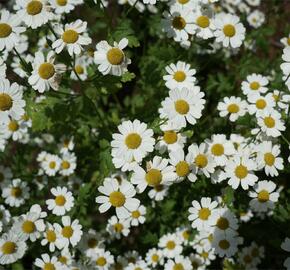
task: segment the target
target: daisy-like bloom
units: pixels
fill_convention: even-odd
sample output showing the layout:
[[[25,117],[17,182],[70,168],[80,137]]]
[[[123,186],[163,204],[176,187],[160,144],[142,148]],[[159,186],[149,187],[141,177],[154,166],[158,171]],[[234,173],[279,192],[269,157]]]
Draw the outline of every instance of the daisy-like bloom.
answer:
[[[139,255],[138,251],[134,250],[130,250],[126,252],[125,253],[124,255],[125,257],[129,263],[135,263],[143,258]]]
[[[216,37],[216,42],[223,43],[221,44],[225,47],[229,47],[236,48],[241,46],[243,41],[245,38],[245,32],[246,30],[242,23],[241,24],[238,16],[230,14],[220,14],[214,18],[214,25],[216,29],[214,32],[214,36]]]
[[[253,187],[255,191],[250,191],[249,196],[254,199],[250,200],[250,205],[253,210],[257,212],[265,212],[274,209],[275,205],[275,204],[278,200],[279,196],[279,192],[273,192],[276,188],[276,184],[274,182],[265,180],[264,181],[260,181]]]
[[[212,201],[211,198],[207,197],[203,197],[202,196],[200,204],[197,200],[192,201],[192,207],[189,208],[189,212],[190,214],[188,218],[193,223],[190,225],[200,231],[203,230],[207,230],[212,226],[215,224],[217,211],[216,213],[216,208],[218,204],[216,201]]]
[[[18,43],[19,41],[19,34],[25,31],[25,28],[20,26],[21,20],[17,15],[11,14],[7,10],[3,10],[1,11],[0,20],[0,51],[4,50],[5,49],[8,51],[12,50]]]
[[[249,248],[250,253],[252,257],[256,264],[259,264],[261,261],[265,256],[265,248],[263,246],[259,246],[254,242],[252,242]]]
[[[169,91],[169,96],[165,100],[161,102],[162,108],[159,109],[160,117],[168,119],[170,123],[171,122],[177,127],[181,128],[182,127],[186,127],[186,123],[188,122],[193,125],[196,124],[196,120],[201,117],[201,113],[204,107],[205,101],[203,98],[204,97],[204,93],[200,91],[200,87],[196,86],[191,89],[184,88],[180,89],[173,89]]]
[[[125,121],[117,127],[120,133],[116,133],[112,134],[113,140],[111,143],[112,149],[113,162],[116,168],[120,168],[126,165],[126,162],[132,162],[133,160],[137,162],[141,162],[144,157],[150,152],[154,151],[154,146],[155,140],[153,137],[153,129],[147,129],[147,124],[143,123],[138,120],[134,120],[133,122],[129,121]]]
[[[163,31],[165,31],[168,37],[171,38],[173,37],[175,41],[179,42],[188,40],[189,36],[190,35],[194,34],[194,30],[193,26],[194,20],[193,11],[190,9],[182,7],[178,5],[174,5],[170,7],[170,11],[169,12],[165,11],[163,15],[165,17],[162,21],[162,25]]]
[[[14,263],[14,262],[23,257],[26,251],[27,247],[26,243],[21,239],[18,237],[17,232],[11,231],[10,232],[3,234],[2,235],[0,239],[0,264],[3,265]]]
[[[255,28],[259,28],[265,21],[265,17],[264,13],[258,10],[255,10],[247,16],[247,20],[250,25],[251,26]]]
[[[177,256],[178,255],[180,255],[183,249],[182,246],[182,240],[175,235],[177,234],[166,234],[161,237],[158,244],[159,248],[162,248],[163,255],[167,258],[173,258]]]
[[[266,133],[267,136],[278,137],[281,135],[281,131],[283,131],[286,129],[284,124],[281,119],[281,114],[278,112],[274,110],[270,110],[272,111],[266,111],[262,113],[260,117],[258,117],[257,121],[262,131],[262,132]]]
[[[58,216],[63,216],[66,212],[71,210],[74,205],[74,198],[71,192],[66,189],[68,188],[64,187],[59,187],[54,188],[51,189],[51,192],[55,198],[46,200],[46,202],[48,210],[52,210],[52,213]]]
[[[118,255],[116,259],[115,257],[115,262],[113,264],[110,269],[111,270],[125,269],[126,266],[128,266],[128,262],[126,258],[122,256]]]
[[[26,182],[24,182],[19,179],[13,179],[9,184],[9,185],[3,188],[2,192],[2,196],[5,200],[5,203],[12,207],[19,207],[19,206],[24,204],[25,200],[29,197],[29,187],[28,187]]]
[[[163,255],[162,251],[155,248],[153,248],[149,250],[148,251],[146,254],[146,261],[148,265],[148,266],[157,267],[157,265],[163,265],[164,261]]]
[[[56,243],[57,236],[56,231],[53,225],[49,223],[47,223],[46,226],[45,231],[43,235],[44,238],[41,240],[41,244],[42,246],[47,245],[49,246],[49,250],[50,252],[54,252],[55,251]]]
[[[171,64],[165,67],[166,72],[167,70],[167,75],[163,75],[163,79],[165,82],[166,87],[170,89],[174,89],[178,88],[179,89],[186,88],[190,89],[194,86],[196,81],[196,77],[194,75],[196,74],[196,70],[191,68],[190,64],[188,64],[185,62],[179,61],[175,64]]]
[[[80,240],[83,233],[82,230],[82,225],[79,224],[79,220],[75,219],[76,220],[71,221],[71,218],[68,216],[63,216],[61,220],[62,220],[63,227],[56,223],[54,225],[57,235],[56,246],[59,248],[63,248],[68,247],[70,243],[73,247],[77,245],[77,244]]]
[[[0,123],[5,123],[9,122],[9,116],[14,119],[19,120],[24,113],[25,113],[24,109],[25,103],[22,96],[23,95],[23,91],[21,87],[16,83],[10,84],[9,80],[0,78]]]
[[[190,259],[193,270],[204,270],[205,268],[205,266],[202,260],[199,255],[195,254],[190,254],[189,259]]]
[[[102,213],[106,212],[110,207],[114,207],[116,209],[116,213],[119,219],[124,219],[130,217],[130,212],[136,210],[141,202],[138,199],[134,198],[136,191],[133,185],[127,181],[123,181],[120,185],[117,179],[111,178],[105,178],[103,185],[98,188],[98,191],[105,195],[103,195],[96,197],[96,202],[100,204],[99,211]]]
[[[47,0],[17,0],[16,3],[18,4],[19,10],[17,11],[17,15],[27,26],[33,28],[31,29],[35,29],[45,24],[54,17],[53,13],[52,13]]]
[[[248,98],[249,103],[248,110],[250,114],[256,114],[256,116],[260,116],[265,111],[270,110],[274,108],[276,104],[272,93],[268,93],[266,96],[262,96],[258,93],[251,93],[253,94],[249,94],[247,98]]]
[[[76,162],[77,159],[74,153],[66,153],[68,154],[64,154],[61,159],[62,160],[61,163],[59,173],[64,176],[68,176],[74,173],[75,170],[77,165]]]
[[[76,8],[75,7],[75,6],[83,3],[83,0],[49,0],[49,2],[51,6],[54,10],[55,13],[58,14],[69,13]]]
[[[282,44],[286,47],[290,47],[290,32],[289,35],[285,37],[284,37],[280,40]]]
[[[136,261],[138,262],[133,263],[129,263],[127,267],[126,266],[125,270],[136,270],[134,269],[141,270],[150,270],[150,269],[147,265],[145,261],[141,260]]]
[[[62,154],[65,154],[73,150],[75,146],[74,142],[74,138],[73,137],[67,138],[69,137],[63,137],[60,144],[58,145],[60,150],[61,155]]]
[[[283,51],[282,60],[284,61],[280,66],[280,67],[282,71],[284,76],[283,75],[283,80],[285,80],[285,83],[289,90],[290,90],[290,57],[290,46],[283,49]]]
[[[247,76],[246,81],[243,81],[241,87],[244,95],[248,95],[248,94],[257,92],[261,94],[261,93],[265,93],[268,91],[268,87],[266,86],[270,83],[269,82],[267,78],[259,74],[254,73],[252,74]]]
[[[99,249],[94,255],[92,259],[92,266],[95,267],[97,267],[93,269],[104,270],[108,270],[110,266],[114,263],[114,258],[109,251],[103,250],[105,249]]]
[[[10,222],[11,218],[11,214],[10,214],[9,210],[8,210],[2,205],[0,205],[0,222],[2,225],[6,225]]]
[[[288,252],[290,252],[290,238],[287,237],[282,243],[281,246],[282,249]],[[283,266],[285,267],[289,270],[290,268],[290,257],[288,257],[284,262]]]
[[[191,152],[190,152],[185,156],[183,149],[178,149],[178,150],[170,152],[169,154],[170,160],[169,159],[170,164],[174,166],[177,177],[177,181],[179,182],[183,180],[187,177],[192,183],[196,180],[196,176],[192,171],[193,167],[194,167],[192,162],[193,158],[193,156]]]
[[[206,177],[210,177],[210,174],[214,173],[214,170],[216,165],[212,156],[209,152],[205,143],[201,143],[200,146],[193,144],[189,146],[188,151],[191,155],[192,160],[191,161],[193,164],[193,170],[192,170],[194,175],[200,174],[204,174]]]
[[[158,185],[154,187],[148,192],[148,196],[153,200],[157,201],[161,201],[167,196],[169,187],[168,185]]]
[[[229,115],[229,119],[231,122],[235,122],[238,118],[245,115],[247,111],[247,102],[243,100],[239,97],[235,97],[231,96],[229,99],[229,97],[225,97],[222,102],[219,102],[217,108],[219,111],[219,115],[222,117]]]
[[[53,51],[49,52],[45,58],[43,52],[36,52],[34,60],[32,64],[33,66],[33,70],[31,75],[28,79],[29,84],[36,90],[40,93],[47,91],[51,88],[55,90],[59,89],[59,85],[61,77],[61,73],[65,72],[65,65],[61,64],[54,64],[55,59],[55,55]]]
[[[12,179],[13,175],[11,169],[9,167],[5,167],[2,165],[0,165],[0,187],[2,188],[6,185],[6,181],[10,181]]]
[[[0,134],[7,139],[12,138],[14,142],[15,141],[19,141],[24,137],[27,132],[28,131],[27,126],[24,121],[19,121],[10,119],[6,124],[0,125]]]
[[[41,234],[45,229],[44,219],[47,215],[47,213],[46,212],[42,212],[40,205],[36,204],[32,206],[31,207],[28,213],[19,217],[15,222],[12,228],[12,230],[18,232],[19,237],[25,241],[30,238],[30,241],[34,242],[39,238]]]
[[[238,258],[239,264],[243,266],[245,270],[246,269],[256,269],[257,263],[252,257],[251,255],[251,251],[249,247],[244,247],[238,254]]]
[[[189,240],[191,233],[190,229],[187,227],[178,227],[176,230],[177,235],[182,239],[183,243],[183,245],[187,245],[189,244]]]
[[[137,226],[144,223],[146,219],[145,217],[146,213],[146,207],[142,205],[139,206],[139,207],[132,211],[131,212],[131,216],[129,218],[131,226]]]
[[[248,190],[249,186],[253,186],[258,179],[258,178],[253,171],[257,170],[257,165],[252,159],[251,160],[247,154],[243,154],[242,156],[237,154],[233,158],[228,161],[225,167],[225,175],[224,173],[225,178],[229,178],[228,183],[233,189],[237,189],[240,185],[244,190]]]
[[[137,189],[139,193],[141,193],[145,190],[147,186],[154,187],[161,185],[170,185],[177,177],[175,173],[174,172],[174,167],[172,166],[168,166],[168,161],[167,159],[163,159],[159,156],[155,156],[152,162],[148,162],[146,170],[144,170],[141,166],[137,165],[134,168],[134,172],[131,178],[131,183],[135,185],[137,185]]]
[[[200,8],[197,8],[194,13],[194,22],[193,27],[195,30],[197,38],[198,37],[204,39],[208,39],[213,37],[214,36],[213,31],[215,30],[215,26],[213,22],[215,20],[209,16],[210,15],[203,12],[202,12]]]
[[[274,99],[277,106],[286,112],[288,112],[289,108],[290,100],[290,95],[287,94],[283,92],[278,90],[274,90],[272,94]]]
[[[106,229],[108,231],[112,238],[120,239],[122,235],[126,237],[130,232],[130,227],[129,220],[117,220],[119,219],[115,216],[112,216],[108,221],[108,223]]]
[[[99,249],[103,249],[104,248],[103,239],[101,234],[92,229],[89,229],[89,231],[85,233],[84,234],[78,246],[80,251],[85,253],[87,257],[92,257]]]
[[[42,167],[45,172],[48,176],[55,176],[58,171],[59,171],[61,164],[61,160],[57,155],[47,154],[45,157],[45,159],[41,164]]]
[[[60,37],[60,38],[53,42],[52,47],[56,52],[58,54],[66,47],[70,56],[77,55],[79,55],[83,49],[83,46],[88,45],[89,45],[92,41],[90,37],[86,36],[85,32],[87,27],[87,22],[78,19],[74,22],[67,24],[65,24],[64,28],[60,26],[55,27],[55,31]]]
[[[213,157],[215,162],[217,166],[223,166],[227,163],[228,157],[232,156],[235,152],[235,149],[233,144],[231,141],[227,140],[225,135],[223,134],[214,134],[216,135],[212,135],[211,140],[207,140],[208,147],[209,151]]]
[[[257,163],[259,168],[264,168],[266,175],[274,176],[278,176],[279,175],[278,170],[282,170],[284,169],[283,160],[279,155],[281,151],[280,150],[280,146],[278,145],[272,145],[272,141],[265,141],[258,145],[257,148]]]
[[[73,257],[68,248],[63,248],[65,249],[62,249],[60,254],[58,256],[58,260],[61,264],[61,267],[64,269],[69,269],[67,268],[71,267]]]
[[[192,269],[192,265],[190,259],[181,255],[179,255],[174,258],[175,259],[169,259],[165,265],[165,269],[172,270],[179,270]]]
[[[51,257],[47,254],[42,254],[41,257],[36,259],[34,265],[35,265],[43,270],[59,270],[63,269],[60,262],[58,261],[57,257],[53,256]]]
[[[219,208],[216,212],[216,218],[214,228],[214,233],[222,233],[227,234],[237,230],[238,228],[238,221],[235,215],[229,209],[225,207],[226,208]]]
[[[128,38],[124,38],[118,42],[114,42],[113,46],[109,45],[107,41],[104,40],[99,42],[96,46],[96,50],[94,53],[94,62],[98,65],[98,70],[104,75],[111,74],[116,76],[120,76],[127,71],[127,66],[131,63],[130,59],[126,57],[123,50],[127,47],[128,43]]]
[[[86,80],[88,76],[87,67],[89,65],[88,62],[88,58],[87,56],[84,56],[77,58],[74,65],[74,70],[72,70],[70,77],[75,80],[78,80],[79,78],[83,81],[85,81]],[[75,75],[77,74],[78,76]]]

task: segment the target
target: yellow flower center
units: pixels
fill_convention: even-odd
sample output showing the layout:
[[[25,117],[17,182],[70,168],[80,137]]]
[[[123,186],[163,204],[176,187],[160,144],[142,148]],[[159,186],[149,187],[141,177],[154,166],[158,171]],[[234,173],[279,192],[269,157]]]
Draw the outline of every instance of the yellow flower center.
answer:
[[[186,75],[184,71],[176,71],[174,74],[173,78],[178,82],[182,82],[186,79]]]
[[[162,185],[156,185],[155,187],[154,185],[154,190],[158,192],[161,192],[164,188],[164,186]]]
[[[61,263],[66,265],[68,260],[65,256],[60,256],[58,259],[59,263],[60,261]]]
[[[264,124],[269,128],[273,128],[275,125],[275,119],[271,118],[273,117],[267,116],[269,117],[265,117],[264,120]]]
[[[62,169],[64,169],[65,170],[70,168],[70,163],[67,161],[62,161],[62,165],[61,163]]]
[[[180,114],[184,115],[188,113],[190,107],[189,106],[188,102],[184,101],[186,100],[180,99],[176,101],[175,102],[175,110]]]
[[[261,87],[260,86],[259,82],[253,81],[255,82],[251,82],[250,85],[251,90],[257,90]]]
[[[115,225],[114,223],[114,227],[115,231],[119,233],[122,232],[123,228],[124,228],[123,224],[119,223],[116,223]]]
[[[78,40],[79,36],[79,35],[75,30],[69,29],[70,30],[66,30],[62,35],[62,39],[65,43],[72,44],[76,42]]]
[[[62,234],[65,238],[69,238],[72,237],[73,233],[73,230],[71,226],[64,226],[62,229]]]
[[[159,256],[157,254],[153,254],[151,257],[151,260],[156,263],[157,262],[159,261]]]
[[[107,60],[108,60],[110,64],[115,65],[119,65],[123,62],[124,58],[124,54],[123,51],[118,48],[111,48],[107,53]]]
[[[5,38],[9,36],[11,34],[12,30],[11,26],[5,23],[0,23],[0,38]]]
[[[217,221],[216,225],[219,229],[224,230],[228,229],[229,227],[229,223],[228,219],[224,218],[225,217],[220,217]]]
[[[240,109],[238,105],[233,103],[234,104],[230,104],[227,108],[228,112],[231,113],[235,113],[239,112]]]
[[[34,1],[30,1],[28,4],[27,3],[26,10],[28,14],[33,16],[39,14],[42,10],[43,6],[41,2],[36,0],[32,0]]]
[[[205,251],[204,251],[200,254],[202,258],[203,257],[205,259],[207,259],[209,255],[209,253]]]
[[[211,214],[211,213],[210,209],[206,208],[201,208],[198,213],[198,215],[199,219],[204,220],[208,220],[208,218]]]
[[[176,132],[174,131],[165,131],[164,133],[163,140],[168,144],[174,144],[177,140],[178,137]]]
[[[55,202],[57,206],[62,206],[66,203],[66,199],[63,195],[59,195],[55,197]]]
[[[19,128],[19,126],[16,120],[12,120],[8,125],[8,129],[13,132],[17,131]]]
[[[54,265],[55,264],[49,263],[45,263],[44,266],[43,270],[55,270],[56,269]]]
[[[252,262],[252,258],[248,255],[245,255],[243,259],[246,264],[250,264]]]
[[[98,243],[97,239],[93,238],[89,238],[91,239],[88,239],[87,244],[89,248],[95,248],[96,247]]]
[[[265,100],[263,99],[258,99],[256,102],[256,107],[259,109],[264,109],[265,108],[267,104]]]
[[[46,80],[50,79],[55,73],[55,69],[53,65],[50,63],[47,62],[43,63],[39,66],[38,71],[39,76],[43,79]]]
[[[135,212],[134,210],[131,214],[132,217],[136,219],[140,217],[141,215],[139,211],[137,209]]]
[[[185,230],[182,234],[183,238],[186,240],[188,240],[190,236],[190,234],[188,230]]]
[[[11,97],[10,96],[10,95],[4,93],[0,93],[0,111],[6,111],[10,109],[11,109],[12,105],[13,105],[13,101]]]
[[[172,23],[173,28],[178,29],[176,30],[181,30],[185,28],[186,24],[186,22],[183,17],[179,16],[177,16],[173,18]]]
[[[177,1],[181,4],[185,4],[189,2],[189,0],[179,0]],[[289,45],[290,45],[290,44],[289,43]]]
[[[81,75],[82,74],[84,73],[84,68],[80,65],[76,65],[74,69],[75,69],[76,73]]]
[[[99,257],[96,261],[96,265],[101,266],[105,266],[107,262],[108,261],[104,258],[106,257]]]
[[[189,168],[189,164],[185,161],[181,161],[177,163],[175,169],[176,167],[176,172],[179,177],[184,177],[188,175],[190,170]]]
[[[269,195],[270,195],[268,191],[266,190],[261,190],[258,194],[258,201],[262,203],[267,202],[269,199]]]
[[[55,161],[51,161],[49,164],[49,167],[50,169],[54,169],[56,166],[56,162]]]
[[[1,249],[1,250],[4,255],[7,255],[12,254],[16,252],[17,247],[15,243],[10,241],[5,242],[2,246]]]
[[[236,34],[236,30],[234,26],[235,25],[229,24],[225,25],[223,28],[223,32],[226,37],[232,37]]]
[[[22,224],[22,228],[23,232],[28,233],[26,234],[30,234],[34,232],[36,227],[35,228],[35,224],[32,221],[28,220],[26,221]]]
[[[279,95],[274,94],[272,95],[276,103],[277,102],[281,99],[280,98]]]
[[[272,153],[268,152],[269,153],[265,153],[264,156],[264,160],[266,164],[266,165],[270,166],[274,166],[273,165],[275,161],[275,157]]]
[[[290,47],[290,36],[287,40],[287,43]]]
[[[206,16],[199,16],[196,21],[197,25],[202,28],[207,28],[209,26],[210,22],[208,17]]]
[[[140,135],[136,133],[131,133],[126,136],[125,141],[126,146],[130,149],[136,149],[141,145],[142,141],[142,139]]]
[[[176,245],[174,241],[171,240],[167,242],[166,247],[167,249],[172,250],[174,249]]]
[[[173,270],[184,270],[184,268],[182,264],[180,263],[178,263],[174,265]]]
[[[11,196],[12,196],[16,198],[20,197],[22,194],[22,190],[18,187],[13,187],[11,190]]]
[[[47,230],[46,233],[46,238],[49,243],[57,241],[56,240],[56,233],[52,230]]]
[[[112,206],[116,207],[120,207],[124,205],[126,200],[126,199],[123,193],[119,191],[115,191],[111,193],[109,197],[109,200]]]
[[[207,166],[208,162],[208,161],[207,157],[203,154],[198,154],[195,158],[195,165],[200,168],[205,168]]]
[[[226,240],[225,239],[220,241],[219,242],[219,246],[220,248],[225,250],[229,248],[230,247],[230,243]]]
[[[242,179],[244,178],[248,175],[248,171],[247,167],[246,167],[242,165],[238,165],[235,170],[235,173],[236,177],[240,178],[238,179]]]
[[[224,154],[224,147],[223,145],[218,143],[219,144],[214,144],[211,148],[211,153],[216,156],[220,156]]]
[[[67,0],[58,0],[56,1],[59,6],[65,6],[67,4]]]
[[[161,170],[156,169],[152,169],[147,172],[145,177],[146,181],[147,182],[149,186],[156,186],[160,184],[162,180],[162,175],[160,171]]]

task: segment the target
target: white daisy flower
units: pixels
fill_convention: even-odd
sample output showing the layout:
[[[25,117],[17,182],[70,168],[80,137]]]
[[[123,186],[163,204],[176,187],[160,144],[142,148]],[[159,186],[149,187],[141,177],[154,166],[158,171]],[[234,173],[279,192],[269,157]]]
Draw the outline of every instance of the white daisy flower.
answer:
[[[251,93],[256,92],[261,93],[259,94],[265,93],[268,91],[268,87],[266,86],[270,83],[269,82],[267,78],[259,74],[254,73],[252,74],[247,76],[246,81],[243,81],[241,87],[244,95],[248,95]]]
[[[58,54],[66,47],[70,56],[77,55],[79,55],[83,49],[83,46],[88,45],[92,42],[91,37],[87,37],[85,32],[87,27],[87,22],[78,19],[74,22],[67,24],[65,24],[64,28],[60,26],[55,27],[55,31],[60,37],[60,38],[53,42],[52,47],[56,52]]]
[[[257,121],[262,131],[262,132],[266,133],[267,136],[275,137],[279,137],[281,135],[281,131],[283,131],[286,129],[284,123],[281,119],[281,114],[278,112],[274,110],[270,110],[272,111],[266,111],[262,113],[260,117],[258,117]]]
[[[111,143],[112,149],[113,162],[116,168],[119,168],[127,164],[123,161],[132,162],[133,160],[137,162],[141,162],[144,157],[150,152],[154,151],[154,146],[155,140],[153,137],[153,129],[147,129],[147,124],[143,123],[138,120],[134,120],[133,122],[129,121],[124,121],[121,125],[117,126],[120,133],[116,133],[112,134],[113,140]]]
[[[48,176],[55,176],[58,171],[59,171],[61,164],[61,160],[57,155],[47,154],[45,157],[45,159],[41,164],[42,167],[45,172]]]
[[[9,11],[3,9],[1,12],[0,19],[0,51],[4,50],[4,49],[8,51],[12,50],[19,42],[20,36],[19,38],[19,34],[25,31],[25,27],[20,27],[21,20],[17,15],[11,14],[10,15]]]
[[[107,41],[104,40],[99,42],[96,46],[96,50],[94,53],[94,59],[95,63],[100,66],[98,66],[98,70],[104,75],[111,74],[116,76],[120,76],[126,72],[127,70],[127,66],[131,63],[130,59],[126,57],[123,51],[127,46],[128,44],[128,38],[124,38],[117,43],[115,41],[113,46],[109,45]]]
[[[73,153],[66,153],[68,154],[64,154],[61,158],[61,163],[59,173],[64,176],[68,176],[74,173],[75,170],[77,165],[76,161],[77,161],[76,155]]]
[[[71,221],[71,218],[68,216],[62,216],[62,221],[63,227],[56,223],[54,225],[57,235],[56,246],[61,249],[67,247],[68,247],[70,243],[73,247],[77,245],[77,244],[80,240],[83,233],[82,230],[82,225],[79,224],[79,220],[77,219]]]
[[[148,193],[149,198],[150,198],[156,201],[161,201],[167,196],[169,187],[168,185],[157,185],[151,189]]]
[[[95,267],[97,267],[93,269],[102,270],[108,270],[110,266],[114,263],[114,258],[112,254],[108,251],[101,249],[94,254],[94,255],[92,259],[92,266]]]
[[[0,223],[3,225],[7,226],[11,219],[11,215],[8,209],[7,209],[2,205],[0,205]]]
[[[142,205],[141,205],[138,207],[129,214],[131,214],[129,218],[131,226],[137,226],[144,223],[146,219],[145,217],[146,213],[146,207]]]
[[[12,207],[18,207],[24,204],[25,200],[29,197],[29,187],[28,187],[26,182],[24,182],[19,179],[13,179],[8,186],[4,187],[2,191],[2,196],[5,200],[5,203]]]
[[[128,267],[128,262],[126,258],[122,256],[118,255],[116,259],[115,257],[115,261],[114,263],[111,267],[110,270],[126,269],[125,268],[127,265]]]
[[[50,51],[45,58],[42,52],[36,52],[34,60],[32,64],[33,66],[33,70],[31,75],[28,79],[29,84],[36,90],[40,93],[47,91],[51,88],[55,90],[58,90],[61,77],[61,73],[63,73],[66,68],[64,64],[54,64],[55,59],[55,55],[53,51]]]
[[[216,254],[220,257],[224,257],[224,256],[228,257],[232,257],[238,250],[237,246],[241,243],[241,238],[237,236],[237,233],[233,231],[233,232],[230,233],[226,235],[224,234],[214,234],[213,240],[212,244]]]
[[[219,233],[229,234],[230,233],[237,230],[238,228],[238,220],[234,214],[234,213],[229,210],[229,209],[225,207],[223,208],[219,208],[216,212],[216,218],[214,228],[214,234]]]
[[[242,222],[247,222],[254,216],[251,210],[250,209],[246,211],[242,211],[239,213],[239,217]]]
[[[221,44],[225,47],[229,47],[236,48],[241,46],[243,41],[245,38],[245,32],[246,30],[242,23],[241,24],[238,16],[230,14],[220,14],[214,18],[214,25],[216,29],[214,32],[214,36],[216,37],[216,42],[223,43]]]
[[[189,36],[190,35],[194,34],[194,30],[193,26],[194,20],[193,11],[190,9],[185,8],[178,5],[174,5],[170,7],[170,11],[169,12],[165,11],[163,15],[164,15],[165,19],[162,20],[162,28],[169,38],[173,37],[175,41],[179,42],[188,40]]]
[[[72,266],[73,257],[68,248],[64,248],[64,250],[63,248],[58,256],[58,260],[61,264],[61,267],[64,269],[66,269]]]
[[[37,258],[34,263],[34,265],[35,265],[43,270],[59,270],[63,269],[60,262],[58,261],[57,257],[53,256],[51,257],[47,254],[43,254],[42,253],[41,258]]]
[[[254,262],[258,265],[265,256],[265,248],[263,246],[259,246],[254,242],[252,242],[249,248],[249,250]]]
[[[63,137],[60,144],[58,145],[60,150],[60,151],[61,154],[65,154],[73,150],[75,146],[74,139],[73,137],[67,138],[69,137]]]
[[[219,102],[217,108],[219,111],[219,115],[222,117],[229,115],[229,119],[231,122],[235,122],[238,118],[245,115],[247,111],[247,106],[248,106],[247,102],[243,100],[239,97],[235,97],[231,96],[229,99],[229,97],[225,97],[222,102]]]
[[[18,237],[17,233],[13,232],[15,231],[10,231],[10,232],[3,234],[2,235],[0,239],[0,264],[2,265],[11,264],[15,262],[19,259],[23,257],[26,251],[27,247],[26,243]]]
[[[186,88],[190,89],[194,86],[196,81],[196,77],[194,75],[196,74],[196,70],[191,68],[190,64],[188,64],[185,62],[179,61],[175,64],[171,64],[165,67],[165,68],[168,74],[163,76],[163,79],[165,82],[166,87],[170,89],[174,89],[178,88],[179,89]]]
[[[250,13],[247,17],[247,22],[248,20],[249,25],[257,29],[258,28],[265,22],[265,14],[259,10],[254,10],[254,11]]]
[[[136,270],[134,269],[141,270],[150,270],[150,267],[149,269],[145,261],[141,260],[136,261],[138,262],[133,263],[129,263],[129,265],[124,269],[127,270]]]
[[[74,205],[74,198],[71,192],[66,189],[68,188],[64,187],[59,187],[60,186],[51,189],[51,192],[55,198],[46,200],[46,202],[48,210],[52,211],[52,213],[58,216],[63,216],[66,212],[71,210]]]
[[[208,39],[214,37],[213,30],[214,32],[215,28],[214,19],[204,12],[199,8],[198,7],[194,13],[194,22],[193,27],[195,30],[197,38],[198,37],[204,39]]]
[[[275,101],[272,93],[268,93],[266,96],[262,96],[258,93],[252,93],[247,96],[249,103],[248,110],[250,114],[256,114],[256,116],[258,116],[262,115],[262,112],[273,109],[275,106]]]
[[[168,5],[171,6],[176,5],[174,4],[178,5],[183,8],[194,10],[198,7],[198,1],[192,0],[172,0],[168,2]]]
[[[282,44],[286,47],[290,47],[290,32],[289,35],[285,37],[284,37],[280,40]]]
[[[16,0],[16,2],[19,8],[18,7],[17,15],[27,26],[33,28],[31,29],[35,29],[45,24],[54,17],[53,13],[52,13],[47,0]]]
[[[164,266],[166,270],[177,270],[192,269],[192,265],[190,259],[181,255],[177,255],[174,259],[169,259]]]
[[[111,206],[116,208],[116,213],[119,219],[124,219],[130,217],[130,212],[136,210],[140,203],[140,201],[134,197],[136,193],[134,186],[128,181],[123,181],[120,185],[117,180],[113,178],[105,178],[103,185],[98,188],[98,191],[105,195],[103,195],[96,197],[96,202],[101,204],[99,207],[99,211],[102,213],[106,212]]]
[[[108,223],[106,229],[109,233],[111,237],[118,239],[120,239],[122,235],[126,237],[130,232],[130,225],[129,220],[117,220],[119,219],[115,216],[112,216],[108,221]]]
[[[284,92],[278,90],[274,90],[272,94],[276,104],[280,109],[285,110],[286,114],[287,113],[289,109],[290,99],[290,95],[289,95]]]
[[[255,198],[250,201],[250,207],[254,210],[252,211],[261,212],[265,212],[274,209],[275,205],[275,204],[278,200],[279,196],[279,192],[273,192],[276,188],[276,184],[274,182],[265,180],[264,181],[260,181],[253,187],[255,191],[251,191],[250,190],[249,195],[251,198]]]
[[[43,246],[47,245],[49,246],[49,250],[50,252],[54,252],[55,251],[56,243],[57,236],[56,231],[53,225],[47,222],[45,231],[43,235],[43,239],[41,241],[41,245]]]
[[[55,13],[58,14],[69,13],[73,10],[74,10],[76,6],[83,3],[83,0],[49,0],[49,2],[51,6],[54,10]]]
[[[78,246],[80,251],[85,253],[87,257],[93,257],[94,253],[95,255],[97,251],[104,248],[104,240],[102,235],[98,231],[98,233],[94,230],[93,229],[89,229],[89,231],[85,233],[84,234]]]
[[[9,80],[5,79],[0,79],[0,123],[7,123],[9,120],[9,116],[14,119],[19,120],[24,113],[25,102],[22,97],[23,93],[22,87],[21,87],[16,83],[12,83],[11,86]]]
[[[70,78],[72,78],[74,80],[78,80],[79,78],[83,81],[85,81],[87,79],[88,75],[87,66],[88,68],[88,57],[84,56],[80,57],[78,57],[75,62],[74,67],[74,68],[71,73]],[[77,74],[78,76],[75,75]]]
[[[169,96],[163,101],[161,103],[162,108],[159,109],[160,117],[168,119],[170,123],[171,121],[177,128],[186,127],[186,121],[193,125],[196,124],[196,120],[201,117],[201,113],[204,107],[205,101],[203,98],[204,97],[204,93],[200,91],[200,87],[196,86],[192,89],[182,88],[181,90],[175,89],[169,91]]]
[[[167,159],[163,159],[159,156],[155,156],[152,162],[148,162],[146,170],[144,170],[141,166],[137,165],[133,168],[134,172],[131,178],[131,183],[135,185],[137,185],[137,189],[139,193],[141,193],[145,190],[147,186],[154,187],[161,185],[170,185],[177,177],[174,171],[174,167],[172,166],[168,166],[168,161]]]
[[[189,212],[190,214],[188,218],[190,222],[191,221],[192,221],[191,226],[196,229],[200,231],[203,230],[209,230],[210,226],[214,226],[216,219],[216,208],[218,204],[216,201],[212,201],[211,198],[207,197],[203,197],[202,196],[200,204],[197,200],[192,201],[192,207],[189,208]]]
[[[148,251],[146,254],[146,261],[148,265],[149,266],[156,267],[158,265],[163,265],[164,261],[163,255],[162,251],[155,248],[153,248],[149,250]]]
[[[6,138],[7,139],[12,138],[13,141],[19,141],[24,137],[28,130],[26,125],[25,122],[21,121],[13,120],[11,120],[5,124],[1,125],[0,126],[0,136],[2,136]]]
[[[158,245],[159,248],[162,248],[163,255],[167,258],[175,258],[176,256],[181,254],[183,249],[182,246],[182,241],[180,238],[176,237],[176,234],[165,234],[167,235],[163,235],[160,239]]]

